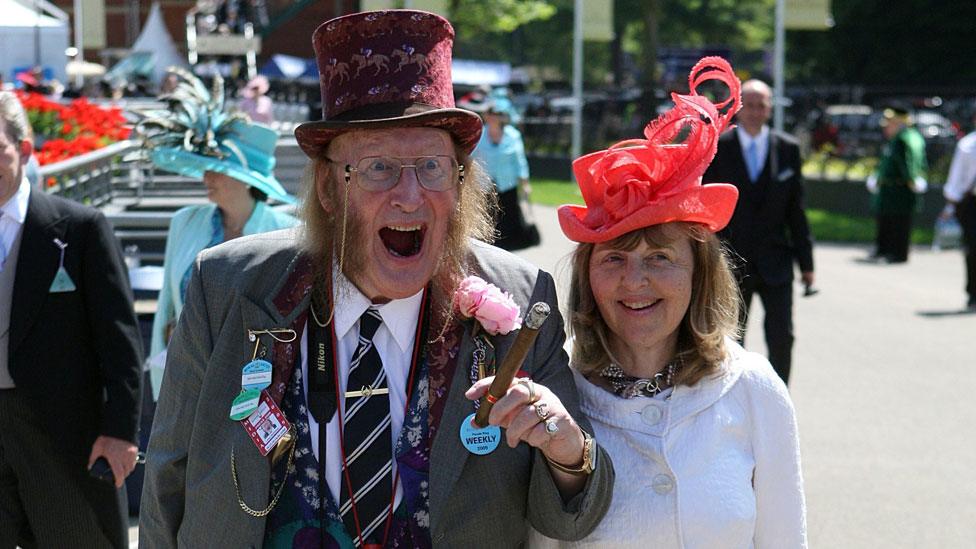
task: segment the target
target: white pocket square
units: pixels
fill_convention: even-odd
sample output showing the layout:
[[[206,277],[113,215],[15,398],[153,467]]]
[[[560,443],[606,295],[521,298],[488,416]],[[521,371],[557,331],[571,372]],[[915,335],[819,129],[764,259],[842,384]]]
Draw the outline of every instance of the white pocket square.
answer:
[[[777,179],[779,181],[783,181],[792,177],[796,173],[792,168],[788,168],[778,174]]]

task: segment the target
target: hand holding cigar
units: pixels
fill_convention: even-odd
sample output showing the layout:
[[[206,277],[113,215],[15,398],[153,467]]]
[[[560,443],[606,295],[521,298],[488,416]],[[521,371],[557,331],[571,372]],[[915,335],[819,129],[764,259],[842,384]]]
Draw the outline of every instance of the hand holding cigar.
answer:
[[[549,461],[569,468],[578,467],[585,452],[585,440],[582,431],[565,408],[557,395],[544,385],[526,377],[515,381],[515,375],[523,363],[538,334],[539,329],[550,313],[549,307],[544,303],[536,303],[529,310],[522,328],[495,375],[478,381],[465,394],[471,400],[480,399],[480,406],[472,421],[479,429],[491,424],[505,429],[505,436],[508,446],[513,448],[522,442],[539,449]]]
[[[551,312],[549,306],[543,302],[537,302],[529,309],[522,327],[518,334],[512,346],[497,370],[488,392],[481,399],[479,408],[475,418],[475,424],[480,427],[488,426],[488,418],[493,405],[500,398],[505,395],[511,385],[515,375],[524,361],[538,334],[539,330]]]

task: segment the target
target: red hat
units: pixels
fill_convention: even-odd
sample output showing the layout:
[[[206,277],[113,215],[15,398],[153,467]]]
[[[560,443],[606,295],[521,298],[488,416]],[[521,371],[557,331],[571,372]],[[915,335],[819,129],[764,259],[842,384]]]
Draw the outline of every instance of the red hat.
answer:
[[[23,83],[23,84],[36,87],[40,85],[40,83],[36,76],[30,71],[22,71],[15,74],[15,79]]]
[[[299,125],[294,131],[299,145],[308,156],[315,157],[323,153],[331,140],[342,133],[357,129],[420,127],[440,128],[450,133],[463,150],[471,153],[480,138],[482,123],[477,114],[455,107],[451,74],[452,51],[454,32],[449,22],[436,14],[411,10],[390,10],[351,14],[324,22],[312,35],[319,73],[324,119]]]
[[[718,137],[741,106],[740,82],[726,61],[718,57],[705,57],[694,66],[689,77],[690,95],[671,94],[676,107],[647,125],[644,131],[645,140],[629,140],[618,143],[605,150],[584,155],[573,162],[573,169],[586,206],[564,205],[558,211],[560,225],[565,235],[573,241],[595,243],[608,241],[634,230],[658,224],[679,221],[701,223],[714,233],[726,226],[734,210],[738,195],[737,187],[729,184],[701,184],[702,175],[716,154]],[[709,80],[721,81],[729,89],[729,95],[723,102],[715,104],[697,93],[698,86]]]

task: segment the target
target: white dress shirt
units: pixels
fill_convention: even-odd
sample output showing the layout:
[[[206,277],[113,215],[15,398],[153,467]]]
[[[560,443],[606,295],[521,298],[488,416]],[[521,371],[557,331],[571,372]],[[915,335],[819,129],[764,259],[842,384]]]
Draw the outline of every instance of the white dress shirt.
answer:
[[[748,159],[748,152],[750,146],[755,141],[757,149],[757,158],[758,162],[757,179],[761,174],[766,163],[769,149],[769,126],[763,125],[758,135],[753,137],[739,125],[736,130],[740,145],[743,159]],[[745,161],[748,167],[748,160]]]
[[[976,131],[964,136],[958,143],[953,157],[946,182],[943,188],[944,197],[949,201],[956,203],[960,202],[966,194],[974,191],[974,182],[976,182]]]
[[[9,373],[9,352],[8,354],[11,309],[13,293],[13,287],[20,237],[25,219],[31,190],[28,181],[24,178],[14,195],[0,207],[0,390],[16,387]]]
[[[9,252],[12,248],[14,242],[20,233],[26,216],[30,191],[30,184],[25,177],[15,193],[7,202],[0,206],[0,241],[0,248]]]
[[[407,386],[423,293],[422,291],[410,297],[375,306],[383,320],[373,338],[373,342],[382,360],[388,383],[391,420],[392,443],[395,448],[404,420]],[[340,395],[345,394],[350,360],[358,344],[359,330],[359,319],[372,304],[342,273],[333,269],[335,314],[333,321],[335,328],[337,347],[336,352]],[[339,415],[336,414],[326,427],[326,480],[336,504],[340,503],[339,492],[342,475],[342,458],[339,434]],[[301,365],[306,401],[308,394],[308,364],[306,355],[308,332],[308,322],[301,338]],[[319,449],[318,422],[308,413],[308,420],[313,451],[317,460]],[[398,479],[394,509],[399,505],[403,490]],[[341,412],[345,411],[345,398],[338,398]]]

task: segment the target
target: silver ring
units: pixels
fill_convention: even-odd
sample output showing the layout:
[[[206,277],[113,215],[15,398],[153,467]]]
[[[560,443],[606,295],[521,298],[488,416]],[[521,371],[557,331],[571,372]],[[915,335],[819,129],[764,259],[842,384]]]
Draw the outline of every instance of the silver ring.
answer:
[[[548,406],[546,402],[541,402],[534,405],[533,407],[537,415],[541,420],[545,420],[549,415]]]
[[[524,385],[528,389],[529,393],[529,404],[533,404],[539,399],[539,395],[536,394],[534,382],[530,379],[526,378],[523,378],[518,381],[518,384]]]
[[[559,428],[557,424],[555,419],[550,418],[545,420],[545,429],[548,435],[552,436],[559,432]]]

